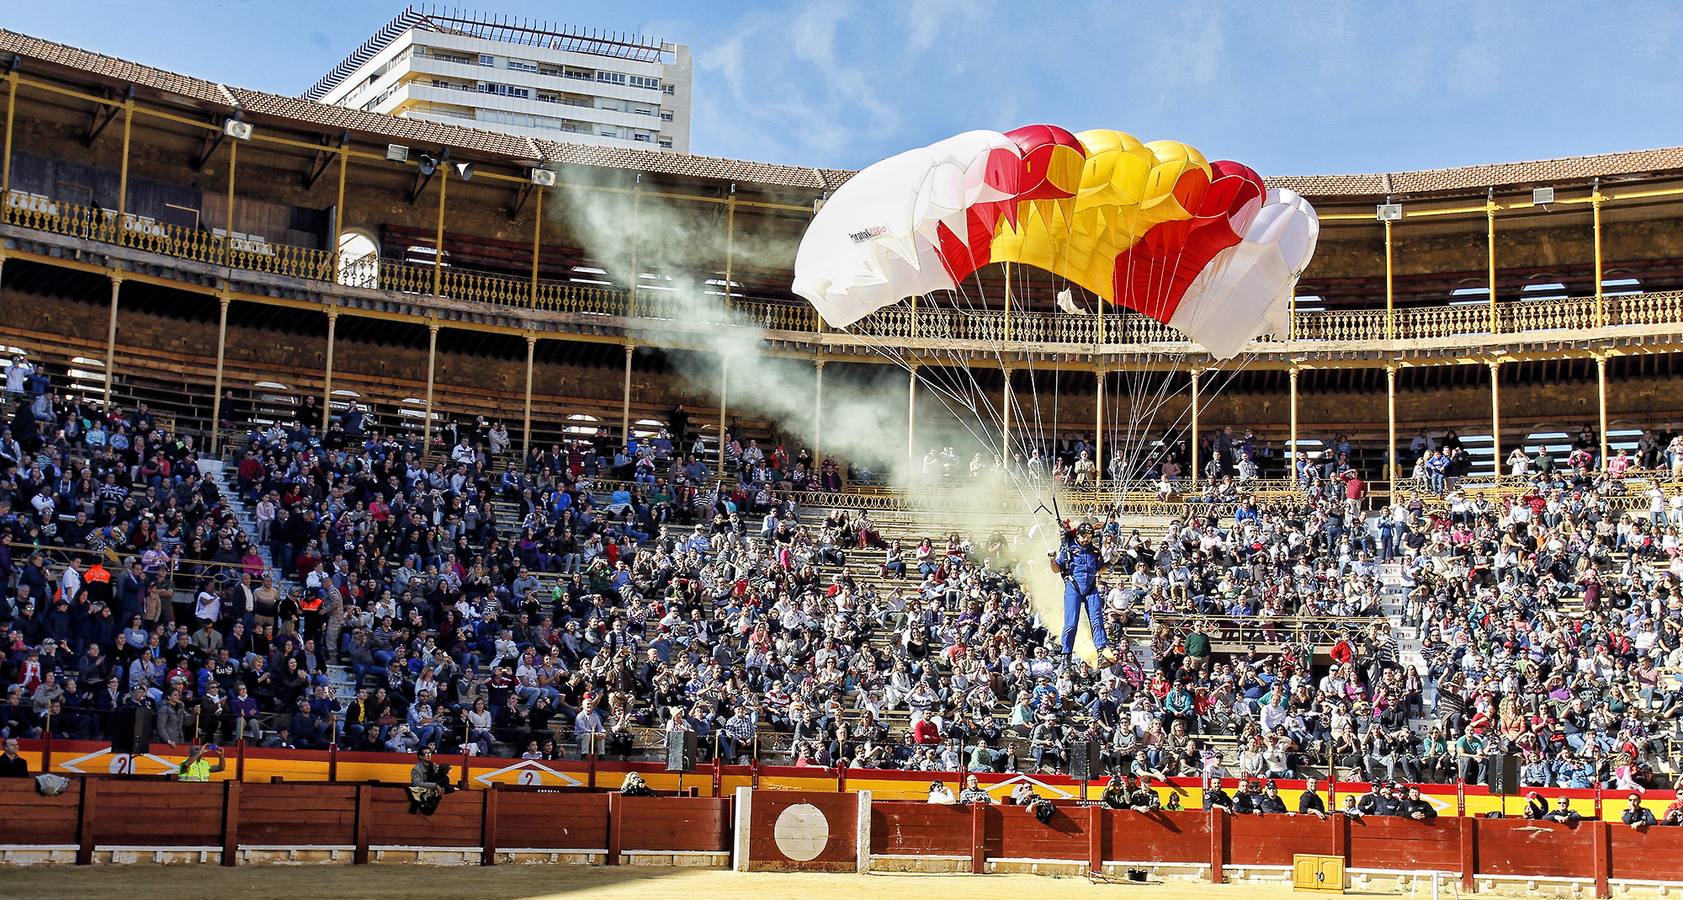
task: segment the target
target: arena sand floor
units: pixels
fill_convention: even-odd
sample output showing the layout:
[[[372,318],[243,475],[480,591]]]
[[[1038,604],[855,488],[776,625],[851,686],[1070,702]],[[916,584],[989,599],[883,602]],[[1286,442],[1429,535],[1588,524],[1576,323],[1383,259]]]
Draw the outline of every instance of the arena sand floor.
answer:
[[[797,897],[806,900],[857,900],[862,897],[917,897],[942,892],[972,900],[1009,900],[1140,895],[1162,900],[1249,900],[1254,897],[1281,900],[1292,895],[1289,885],[1209,885],[1187,880],[1145,885],[1092,883],[1081,877],[883,874],[859,875],[744,873],[709,870],[540,866],[436,867],[401,865],[360,867],[263,865],[230,869],[212,866],[111,865],[91,867],[41,866],[0,870],[0,896],[37,898],[162,897],[179,900],[290,896],[317,898],[538,898],[551,897],[630,898]]]

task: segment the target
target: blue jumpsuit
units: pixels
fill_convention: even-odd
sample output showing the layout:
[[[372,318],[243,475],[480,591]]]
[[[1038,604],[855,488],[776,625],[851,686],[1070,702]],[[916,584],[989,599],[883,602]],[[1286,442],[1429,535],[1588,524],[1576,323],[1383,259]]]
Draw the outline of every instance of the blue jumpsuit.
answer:
[[[1078,542],[1072,540],[1064,543],[1057,554],[1056,561],[1065,581],[1064,602],[1064,624],[1062,634],[1062,652],[1067,655],[1073,653],[1082,607],[1085,606],[1095,648],[1102,651],[1108,644],[1104,628],[1102,602],[1097,579],[1104,562],[1097,549],[1083,546]]]

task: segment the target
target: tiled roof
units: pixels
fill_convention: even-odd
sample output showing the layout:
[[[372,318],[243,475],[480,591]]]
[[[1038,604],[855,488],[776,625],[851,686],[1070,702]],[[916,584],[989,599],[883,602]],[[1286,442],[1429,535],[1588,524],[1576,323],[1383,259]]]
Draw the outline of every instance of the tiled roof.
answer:
[[[1629,176],[1683,170],[1683,146],[1585,156],[1377,174],[1280,176],[1265,179],[1270,186],[1287,187],[1307,196],[1402,195],[1476,190],[1564,182],[1584,182],[1597,177]]]
[[[0,29],[0,52],[188,98],[227,111],[231,95],[248,114],[286,119],[308,129],[346,130],[421,146],[449,146],[517,160],[541,159],[558,164],[598,167],[816,191],[834,190],[853,176],[852,171],[529,139],[481,130],[330,106],[307,100],[219,84]],[[1585,182],[1592,178],[1683,171],[1683,146],[1577,157],[1391,173],[1276,176],[1265,179],[1271,186],[1286,187],[1310,197],[1365,197],[1456,192],[1563,182]]]
[[[227,109],[226,101],[218,90],[216,83],[156,68],[5,30],[0,30],[0,51],[73,69],[140,86],[178,95]]]
[[[254,114],[267,115],[334,130],[349,130],[422,146],[449,146],[530,161],[538,155],[532,141],[522,137],[443,124],[414,118],[399,117],[328,105],[302,99],[241,88],[231,88],[244,110]]]
[[[812,168],[714,157],[628,149],[595,145],[569,144],[545,140],[536,140],[544,159],[556,163],[615,168],[699,178],[707,178],[777,186],[820,190],[826,187],[819,171]]]

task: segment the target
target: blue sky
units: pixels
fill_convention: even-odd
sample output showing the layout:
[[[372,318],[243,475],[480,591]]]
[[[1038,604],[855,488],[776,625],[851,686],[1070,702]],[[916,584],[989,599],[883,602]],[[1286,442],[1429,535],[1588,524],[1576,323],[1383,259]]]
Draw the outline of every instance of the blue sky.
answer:
[[[1640,0],[1613,5],[1553,3],[1269,3],[973,0],[832,1],[812,4],[651,0],[633,4],[574,4],[481,0],[480,9],[657,36],[690,45],[696,55],[693,152],[825,167],[854,167],[965,130],[1045,121],[1072,128],[1114,127],[1146,139],[1175,138],[1273,174],[1381,171],[1475,164],[1683,144],[1683,4]],[[59,0],[40,4],[14,3],[0,18],[1,27],[232,84],[296,95],[401,8],[401,3],[246,0]]]

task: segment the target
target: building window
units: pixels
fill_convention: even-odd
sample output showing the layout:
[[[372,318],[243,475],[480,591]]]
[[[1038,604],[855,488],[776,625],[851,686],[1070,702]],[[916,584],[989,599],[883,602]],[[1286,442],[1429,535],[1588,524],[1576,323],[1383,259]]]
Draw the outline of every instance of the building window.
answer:
[[[478,58],[478,64],[482,66],[491,67],[495,67],[496,61],[496,57],[488,54],[480,54]]]
[[[620,85],[625,85],[627,76],[623,73],[604,71],[596,71],[596,80],[599,82]]]
[[[636,133],[632,136],[634,140],[640,142],[651,142],[652,138],[650,135],[641,133]]]
[[[664,111],[660,113],[660,120],[669,122],[673,121],[673,113]]]
[[[673,142],[669,139],[663,139],[658,142],[659,146],[664,149],[673,149]]]
[[[512,59],[508,59],[507,68],[514,71],[535,72],[539,72],[539,67],[535,64],[524,60]]]
[[[634,87],[658,91],[662,89],[660,78],[633,75],[629,77],[629,86]]]

